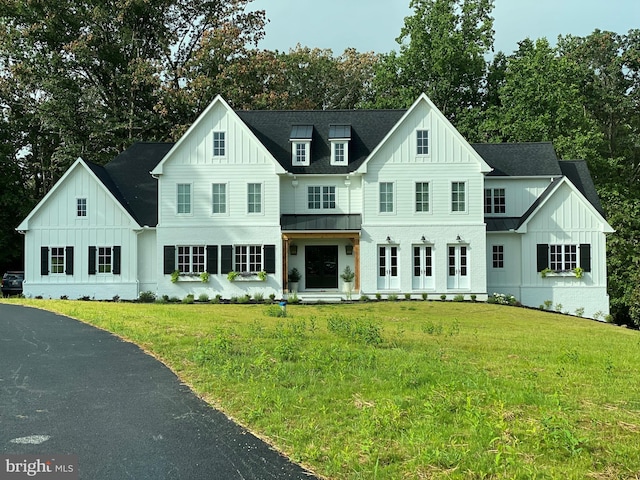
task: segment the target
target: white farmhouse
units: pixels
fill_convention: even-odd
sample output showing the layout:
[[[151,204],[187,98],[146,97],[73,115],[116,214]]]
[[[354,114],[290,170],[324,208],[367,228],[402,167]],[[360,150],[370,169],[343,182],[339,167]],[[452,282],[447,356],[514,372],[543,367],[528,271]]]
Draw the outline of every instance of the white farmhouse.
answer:
[[[571,312],[583,307],[586,316],[599,317],[610,312],[606,284],[606,233],[611,233],[584,161],[559,161],[551,143],[503,144],[469,144],[424,94],[407,110],[293,111],[234,111],[220,96],[214,100],[177,143],[136,143],[103,168],[79,159],[17,228],[25,234],[25,292],[27,296],[110,299],[136,299],[144,291],[181,298],[188,294],[229,297],[258,294],[282,297],[289,292],[288,272],[295,267],[302,274],[297,293],[302,300],[338,300],[347,296],[374,295],[437,299],[459,296],[484,300],[494,293],[514,294],[524,305],[538,307],[546,301]],[[339,276],[348,265],[355,273],[353,291],[345,292]]]

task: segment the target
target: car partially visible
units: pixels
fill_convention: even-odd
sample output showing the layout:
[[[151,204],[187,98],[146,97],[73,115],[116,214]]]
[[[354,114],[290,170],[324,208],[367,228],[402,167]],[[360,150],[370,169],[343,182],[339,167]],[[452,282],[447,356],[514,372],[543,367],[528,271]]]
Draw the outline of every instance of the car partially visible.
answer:
[[[3,296],[7,296],[18,295],[22,294],[23,290],[24,272],[22,271],[7,271],[3,276],[1,282],[1,289]]]

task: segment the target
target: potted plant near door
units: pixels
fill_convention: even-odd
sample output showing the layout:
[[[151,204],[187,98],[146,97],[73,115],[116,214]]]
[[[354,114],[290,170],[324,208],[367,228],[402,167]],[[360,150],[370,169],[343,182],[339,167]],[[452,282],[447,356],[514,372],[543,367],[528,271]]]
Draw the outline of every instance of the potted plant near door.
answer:
[[[347,294],[347,298],[351,298],[351,293],[353,290],[353,283],[355,276],[355,271],[354,273],[348,264],[344,269],[343,272],[340,276],[343,281],[343,291]]]
[[[298,293],[299,282],[301,278],[301,274],[298,269],[294,267],[294,268],[289,271],[288,276],[288,281],[289,291],[293,293]]]

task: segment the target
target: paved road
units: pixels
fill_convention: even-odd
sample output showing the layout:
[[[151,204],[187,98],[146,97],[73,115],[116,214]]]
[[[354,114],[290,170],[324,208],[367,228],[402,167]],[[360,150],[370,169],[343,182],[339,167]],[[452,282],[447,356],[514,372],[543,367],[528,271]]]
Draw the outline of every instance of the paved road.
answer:
[[[195,396],[170,370],[132,344],[125,342],[110,334],[69,318],[43,311],[14,305],[0,304],[0,454],[62,454],[78,456],[79,478],[84,480],[163,479],[207,480],[260,479],[311,479],[311,475],[270,448],[264,443]]]

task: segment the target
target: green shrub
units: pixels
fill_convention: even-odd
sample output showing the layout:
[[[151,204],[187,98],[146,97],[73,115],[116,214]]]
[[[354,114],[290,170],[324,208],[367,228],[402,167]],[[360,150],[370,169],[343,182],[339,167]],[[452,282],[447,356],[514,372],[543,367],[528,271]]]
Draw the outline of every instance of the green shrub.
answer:
[[[424,292],[421,295],[422,300],[426,301],[427,299],[428,301],[428,293]]]
[[[156,294],[150,291],[144,291],[146,292],[141,292],[138,299],[140,303],[154,303],[156,299]]]
[[[359,300],[363,302],[367,302],[370,301],[370,297],[368,295],[364,294],[362,296],[361,294]]]
[[[388,294],[387,300],[395,302],[396,300],[397,302],[398,296],[395,294],[390,294],[389,296]]]
[[[201,293],[198,298],[198,301],[201,302],[209,302],[209,298],[208,294],[204,293]]]
[[[441,294],[440,297],[441,300],[444,301],[447,299],[447,295],[445,294]]]
[[[464,295],[460,294],[458,294],[454,296],[453,301],[456,302],[463,302],[464,300]]]
[[[187,296],[183,298],[182,303],[187,304],[193,304],[195,301],[194,295],[192,294],[188,294]]]

